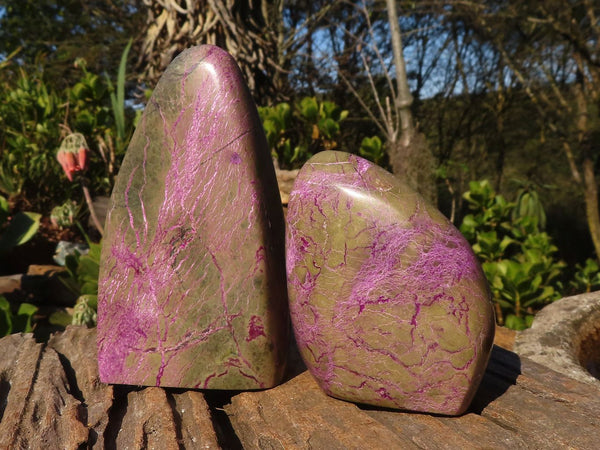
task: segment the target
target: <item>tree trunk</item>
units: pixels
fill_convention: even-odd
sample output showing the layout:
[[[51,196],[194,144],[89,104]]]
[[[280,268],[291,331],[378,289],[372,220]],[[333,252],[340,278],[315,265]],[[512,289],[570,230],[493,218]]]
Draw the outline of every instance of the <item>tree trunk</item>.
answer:
[[[411,109],[413,99],[408,84],[405,61],[403,54],[402,43],[395,0],[386,0],[387,4],[391,38],[396,76],[397,92],[395,96],[395,104],[400,116],[401,129],[400,142],[404,148],[410,145],[415,131]]]
[[[582,147],[584,157],[583,162],[583,191],[586,210],[586,217],[589,230],[596,254],[596,258],[600,258],[600,213],[598,205],[598,191],[591,152],[589,138],[589,129],[588,119],[589,115],[588,104],[584,89],[583,81],[575,84],[575,94],[578,116],[576,121],[577,133],[577,141],[580,147]],[[580,174],[573,174],[576,180],[575,176]]]
[[[191,45],[208,44],[218,45],[229,52],[236,59],[255,98],[262,104],[267,100],[277,97],[280,85],[276,89],[273,74],[280,70],[281,56],[278,49],[281,39],[281,32],[276,26],[284,19],[278,16],[283,12],[278,2],[256,2],[249,0],[187,0],[184,7],[176,0],[144,0],[148,13],[147,26],[137,66],[144,69],[143,80],[151,85],[155,84],[162,73],[176,55]],[[281,84],[282,79],[278,78],[277,83]]]
[[[594,170],[594,164],[591,158],[586,157],[583,163],[584,187],[584,197],[586,209],[586,215],[588,226],[596,254],[596,258],[600,258],[600,213],[598,205],[598,190]]]
[[[434,175],[435,162],[424,135],[417,132],[413,119],[411,108],[413,100],[408,83],[405,60],[403,54],[401,34],[396,6],[396,0],[386,0],[394,60],[396,80],[396,91],[394,100],[395,106],[400,122],[400,135],[397,134],[397,130],[388,133],[388,153],[391,166],[396,175],[404,178],[407,183],[435,205],[437,201],[437,192]]]

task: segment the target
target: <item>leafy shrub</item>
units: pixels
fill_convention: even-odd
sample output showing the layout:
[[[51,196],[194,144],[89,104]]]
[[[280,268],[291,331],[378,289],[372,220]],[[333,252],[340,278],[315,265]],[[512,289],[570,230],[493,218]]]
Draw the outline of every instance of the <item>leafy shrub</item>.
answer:
[[[305,97],[298,103],[292,106],[285,102],[272,106],[258,108],[269,146],[280,167],[287,169],[299,167],[314,154],[322,150],[333,150],[337,148],[338,144],[336,140],[339,136],[341,124],[348,115],[348,111],[342,109],[331,101],[320,101],[313,97]]]
[[[576,266],[576,271],[573,278],[570,283],[570,286],[577,292],[584,292],[588,293],[600,289],[600,267],[597,261],[592,259],[587,259],[584,265],[578,264]]]
[[[463,196],[469,205],[470,213],[464,217],[460,229],[471,244],[474,251],[481,261],[484,272],[490,284],[499,323],[513,329],[524,329],[530,325],[535,312],[545,305],[561,297],[559,290],[561,286],[559,279],[565,267],[564,262],[557,260],[555,256],[558,249],[552,243],[551,237],[541,230],[540,224],[543,210],[537,194],[527,196],[527,207],[517,207],[517,203],[509,202],[501,195],[497,195],[487,180],[470,182],[468,191]],[[539,203],[535,205],[529,203],[533,198]],[[533,210],[536,214],[530,215]]]
[[[373,136],[371,137],[364,137],[359,148],[359,154],[363,157],[373,162],[378,165],[383,166],[385,163],[386,153],[383,144],[381,140],[378,136]]]
[[[32,304],[26,303],[21,303],[15,314],[11,309],[11,305],[4,296],[0,296],[0,337],[15,333],[23,332],[28,333],[33,331],[33,325],[32,323],[33,315],[37,312],[38,308]]]
[[[54,91],[44,82],[42,69],[32,73],[28,73],[21,69],[11,73],[5,68],[4,73],[0,73],[1,86],[0,91],[0,190],[11,201],[22,196],[27,197],[31,203],[36,204],[52,196],[65,195],[65,190],[60,184],[59,172],[54,163],[54,150],[59,142],[61,129],[66,110],[64,96]]]
[[[9,219],[9,205],[7,199],[0,195],[0,254],[12,248],[23,244],[30,240],[36,233],[39,227],[41,216],[39,213],[29,212],[18,212]]]
[[[124,97],[125,79],[125,65],[129,46],[124,51],[116,85],[112,85],[108,77],[88,72],[84,60],[79,60],[74,63],[81,72],[81,77],[72,87],[59,91],[53,88],[45,79],[43,62],[35,66],[37,71],[25,72],[13,61],[8,60],[0,65],[0,190],[11,203],[34,205],[36,211],[47,213],[55,206],[70,200],[82,201],[79,187],[65,183],[55,159],[58,148],[63,138],[73,130],[86,136],[91,152],[90,165],[88,173],[90,191],[96,195],[106,195],[110,192],[132,128],[132,120],[128,120],[130,110],[126,109]]]
[[[13,247],[21,245],[30,240],[37,232],[41,215],[37,213],[27,212],[18,212],[9,218],[9,205],[7,199],[0,195],[0,255]],[[22,332],[30,332],[33,330],[32,319],[38,308],[28,303],[21,303],[17,311],[13,311],[9,302],[4,296],[0,296],[0,337],[13,333]]]
[[[78,252],[66,256],[65,261],[65,272],[61,274],[61,280],[69,290],[70,290],[76,295],[77,299],[72,317],[65,318],[60,314],[50,318],[51,323],[65,325],[65,320],[73,324],[79,325],[96,326],[96,321],[99,267],[101,248],[101,243],[95,243],[88,241],[89,249],[88,254],[82,255]]]

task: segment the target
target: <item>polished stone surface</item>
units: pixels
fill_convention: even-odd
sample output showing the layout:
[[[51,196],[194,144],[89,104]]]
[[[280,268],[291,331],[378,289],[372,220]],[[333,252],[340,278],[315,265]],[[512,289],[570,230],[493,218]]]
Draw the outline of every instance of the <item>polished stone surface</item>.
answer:
[[[98,358],[101,381],[109,383],[219,389],[253,389],[273,386],[280,381],[284,369],[289,327],[285,274],[284,225],[273,165],[256,108],[234,60],[224,51],[212,46],[200,46],[186,50],[171,63],[156,87],[132,139],[118,176],[108,212],[101,264],[98,313]]]
[[[494,336],[494,313],[487,282],[469,245],[457,229],[438,211],[393,175],[362,158],[342,152],[325,151],[317,154],[301,169],[290,196],[287,217],[287,268],[290,309],[294,331],[301,354],[310,371],[325,392],[340,399],[386,407],[452,415],[463,413],[470,403],[485,371]]]

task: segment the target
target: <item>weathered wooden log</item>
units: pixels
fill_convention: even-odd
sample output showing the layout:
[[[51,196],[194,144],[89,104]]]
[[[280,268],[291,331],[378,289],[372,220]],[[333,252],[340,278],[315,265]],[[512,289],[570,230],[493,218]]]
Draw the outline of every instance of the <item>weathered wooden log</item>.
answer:
[[[59,278],[60,273],[65,270],[63,267],[50,265],[30,265],[26,273],[0,276],[0,295],[5,295],[8,300],[15,303],[19,303],[25,301],[37,304],[60,306],[71,306],[76,302],[76,297],[64,284]]]
[[[148,387],[108,385],[99,382],[96,348],[96,330],[71,326],[65,332],[53,335],[47,344],[36,343],[32,334],[16,334],[0,339],[0,449],[27,448],[38,449],[123,448],[198,449],[202,448],[249,449],[365,448],[374,449],[407,448],[435,449],[446,448],[563,448],[586,449],[597,448],[597,439],[600,434],[600,391],[594,386],[582,383],[496,346],[482,384],[468,412],[460,417],[451,417],[395,411],[358,405],[328,397],[306,371],[293,348],[286,382],[270,390],[235,393]],[[504,345],[511,346],[513,332],[502,333]]]
[[[368,448],[372,449],[411,448],[435,449],[442,448],[569,448],[586,449],[597,448],[597,440],[600,433],[600,390],[572,379],[496,346],[482,384],[467,414],[459,417],[449,417],[394,411],[345,403],[322,394],[314,380],[305,372],[283,385],[268,391],[242,393],[232,398],[232,403],[225,408],[244,448],[302,449],[307,448]]]
[[[201,392],[154,388],[141,389],[127,386],[116,386],[100,383],[97,364],[96,341],[96,329],[70,326],[65,332],[53,335],[47,345],[36,343],[32,334],[14,334],[0,340],[0,449],[25,448],[39,449],[118,448],[175,448],[220,448],[212,422],[210,409]]]
[[[11,335],[0,341],[0,396],[3,400],[0,409],[0,448],[77,448],[86,441],[88,433],[81,402],[74,396],[58,354],[54,349],[35,342],[32,335]]]

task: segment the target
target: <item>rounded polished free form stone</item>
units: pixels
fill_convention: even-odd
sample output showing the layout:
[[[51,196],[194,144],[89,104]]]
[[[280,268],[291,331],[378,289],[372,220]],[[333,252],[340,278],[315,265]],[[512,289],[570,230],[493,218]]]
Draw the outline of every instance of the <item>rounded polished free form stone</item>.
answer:
[[[287,215],[287,270],[291,317],[298,346],[305,363],[324,391],[337,398],[379,406],[451,415],[462,414],[469,405],[484,374],[492,347],[495,323],[488,285],[478,262],[469,245],[457,229],[436,209],[392,174],[360,157],[341,152],[325,151],[312,157],[300,171],[290,196]]]
[[[101,258],[98,312],[98,360],[101,381],[109,383],[215,389],[256,389],[274,386],[281,381],[288,344],[288,315],[285,270],[283,215],[272,162],[258,113],[238,67],[230,55],[215,46],[200,46],[186,50],[171,63],[157,85],[133,136],[122,165],[111,197]]]

